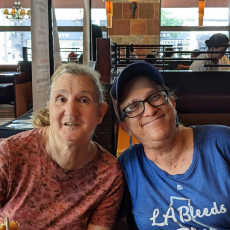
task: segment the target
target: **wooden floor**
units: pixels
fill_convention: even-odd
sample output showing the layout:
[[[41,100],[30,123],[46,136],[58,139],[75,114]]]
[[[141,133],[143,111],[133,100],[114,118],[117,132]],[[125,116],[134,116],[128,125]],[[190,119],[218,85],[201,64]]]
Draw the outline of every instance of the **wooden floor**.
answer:
[[[14,105],[4,104],[0,104],[0,125],[1,125],[10,121],[14,119],[15,118],[14,111]]]

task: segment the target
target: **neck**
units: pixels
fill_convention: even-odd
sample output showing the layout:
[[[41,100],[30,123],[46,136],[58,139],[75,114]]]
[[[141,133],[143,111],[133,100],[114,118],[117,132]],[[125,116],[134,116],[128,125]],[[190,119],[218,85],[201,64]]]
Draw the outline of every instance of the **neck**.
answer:
[[[96,156],[97,152],[97,147],[94,143],[89,140],[88,142],[80,143],[77,141],[69,143],[67,142],[61,142],[57,139],[55,135],[49,127],[47,127],[43,129],[43,142],[46,150],[48,154],[54,162],[55,162],[62,168],[68,170],[79,169],[83,167],[88,163]]]
[[[213,59],[215,60],[211,60],[211,61],[213,64],[217,64],[218,63],[218,59]],[[212,53],[208,53],[208,57],[210,58],[214,58],[212,56]],[[210,51],[214,51],[212,50],[207,50]]]
[[[188,144],[187,138],[185,138],[189,136],[188,130],[191,130],[189,129],[177,129],[177,131],[174,136],[170,139],[165,141],[162,141],[159,145],[159,143],[153,147],[151,148],[144,146],[145,152],[147,157],[152,161],[160,168],[170,174],[179,174],[183,173],[187,170],[191,163],[193,153],[190,142]],[[190,133],[190,137],[191,139],[191,135]]]

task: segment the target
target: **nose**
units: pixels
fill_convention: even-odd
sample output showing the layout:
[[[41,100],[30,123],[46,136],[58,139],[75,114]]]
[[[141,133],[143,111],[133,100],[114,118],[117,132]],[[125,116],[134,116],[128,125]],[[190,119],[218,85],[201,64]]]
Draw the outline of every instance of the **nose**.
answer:
[[[79,114],[77,103],[78,102],[74,101],[71,100],[67,102],[65,106],[65,114],[71,116],[75,116]]]
[[[158,107],[153,107],[147,100],[144,105],[145,107],[145,109],[143,115],[146,116],[153,116],[157,113]]]

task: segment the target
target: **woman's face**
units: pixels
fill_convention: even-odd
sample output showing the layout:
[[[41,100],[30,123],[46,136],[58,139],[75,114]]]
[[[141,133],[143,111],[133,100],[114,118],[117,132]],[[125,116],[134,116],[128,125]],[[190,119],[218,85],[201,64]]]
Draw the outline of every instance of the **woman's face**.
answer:
[[[224,53],[217,53],[219,52],[225,52],[227,48],[228,47],[216,47],[218,48],[213,47],[212,50],[212,51],[217,52],[209,55],[212,56],[210,57],[217,59],[221,59],[224,55]]]
[[[134,136],[145,146],[150,146],[153,142],[151,141],[160,142],[169,138],[171,134],[175,131],[175,101],[172,99],[162,105],[157,107],[151,106],[147,101],[145,104],[145,111],[137,117],[131,118],[125,117],[125,120],[121,124],[121,125],[125,131]],[[145,77],[142,76],[129,83],[124,86],[122,97],[123,99],[120,106],[120,110],[124,109],[125,107],[134,102],[146,99],[150,95],[155,92],[161,90],[152,81]]]
[[[87,140],[91,140],[95,126],[100,122],[105,113],[107,108],[107,104],[103,103],[99,106],[94,86],[92,82],[89,77],[83,76],[76,76],[69,74],[61,74],[55,81],[51,92],[51,96],[50,100],[47,104],[49,110],[50,118],[50,128],[52,131],[53,135],[61,141],[72,141],[81,140],[85,141]]]

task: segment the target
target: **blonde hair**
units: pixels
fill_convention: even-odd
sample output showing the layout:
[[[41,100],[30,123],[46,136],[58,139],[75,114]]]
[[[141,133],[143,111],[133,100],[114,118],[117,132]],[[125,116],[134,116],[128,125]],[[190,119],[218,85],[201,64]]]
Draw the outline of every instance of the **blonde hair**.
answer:
[[[65,74],[70,74],[76,76],[82,76],[89,77],[93,84],[94,85],[97,98],[99,105],[103,103],[104,101],[104,90],[103,86],[100,81],[100,74],[96,71],[92,69],[91,69],[87,66],[81,64],[77,64],[72,62],[68,62],[70,63],[63,64],[59,66],[52,76],[49,91],[49,102],[50,100],[51,94],[53,86],[57,78],[61,75],[67,73]],[[48,108],[47,107],[43,107],[33,113],[32,122],[33,126],[36,128],[48,126],[50,125],[49,112]]]

